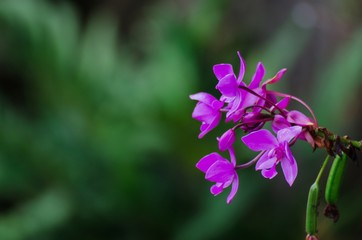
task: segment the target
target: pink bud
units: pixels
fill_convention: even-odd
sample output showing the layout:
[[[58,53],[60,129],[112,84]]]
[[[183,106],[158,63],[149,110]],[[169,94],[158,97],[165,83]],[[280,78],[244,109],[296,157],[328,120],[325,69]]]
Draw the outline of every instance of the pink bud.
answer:
[[[315,235],[311,235],[309,234],[306,236],[306,240],[319,240]]]
[[[296,124],[300,126],[313,126],[314,124],[309,118],[302,113],[298,111],[294,110],[291,110],[287,115],[287,121],[291,123]]]
[[[235,141],[235,131],[233,129],[229,129],[219,138],[217,138],[217,139],[219,143],[219,149],[222,151],[224,151],[228,149],[232,146]]]

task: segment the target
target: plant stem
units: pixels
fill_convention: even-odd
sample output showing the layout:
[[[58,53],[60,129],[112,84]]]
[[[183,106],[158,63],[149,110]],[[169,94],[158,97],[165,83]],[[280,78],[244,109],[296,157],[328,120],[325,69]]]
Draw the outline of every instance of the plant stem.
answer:
[[[327,156],[324,161],[321,168],[315,181],[316,184],[319,184],[319,181],[327,164],[329,160],[330,155],[327,155]]]
[[[260,160],[258,159],[266,152],[264,151],[263,151],[259,153],[255,158],[248,162],[240,165],[238,165],[234,168],[237,170],[240,169],[244,169],[251,166],[252,165],[258,161],[256,160]]]

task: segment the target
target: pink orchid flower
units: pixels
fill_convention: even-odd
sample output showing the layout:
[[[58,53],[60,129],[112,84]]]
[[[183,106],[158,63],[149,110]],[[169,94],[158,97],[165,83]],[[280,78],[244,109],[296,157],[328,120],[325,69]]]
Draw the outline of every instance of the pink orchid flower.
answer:
[[[278,82],[282,77],[286,71],[286,69],[282,69],[272,78],[264,82],[260,88],[260,84],[265,74],[265,68],[261,62],[258,63],[255,73],[248,87],[243,81],[246,67],[243,59],[239,52],[237,52],[240,60],[240,69],[238,77],[236,77],[231,64],[220,64],[214,65],[213,70],[215,75],[219,82],[216,87],[221,93],[222,95],[220,99],[228,104],[227,108],[226,121],[232,120],[235,122],[239,121],[244,113],[245,108],[255,105],[264,106],[265,104],[265,100],[253,94],[242,89],[244,86],[263,97],[272,100],[276,98],[267,92],[266,85]],[[253,112],[258,113],[263,109],[258,107],[253,109]]]
[[[220,110],[223,106],[224,103],[218,100],[213,96],[210,94],[201,92],[191,95],[190,94],[190,99],[199,101],[194,109],[192,116],[195,119],[202,122],[201,126],[200,128],[201,132],[197,138],[201,138],[217,126],[220,121],[222,115]]]
[[[205,179],[215,183],[210,189],[211,193],[215,196],[221,193],[223,190],[231,185],[231,191],[227,198],[227,203],[230,204],[235,195],[238,189],[238,185],[239,183],[237,174],[235,168],[236,164],[236,160],[234,151],[231,147],[229,150],[231,162],[221,156],[215,152],[205,156],[195,165],[200,170],[205,173]]]
[[[276,167],[280,162],[286,181],[291,187],[298,173],[297,163],[291,152],[289,145],[292,139],[296,138],[302,131],[302,127],[298,126],[293,127],[285,128],[277,132],[277,138],[269,131],[264,129],[253,132],[243,137],[242,136],[242,140],[252,151],[262,151],[264,152],[261,156],[256,165],[256,170],[261,170],[262,174],[265,178],[272,179],[277,175]]]

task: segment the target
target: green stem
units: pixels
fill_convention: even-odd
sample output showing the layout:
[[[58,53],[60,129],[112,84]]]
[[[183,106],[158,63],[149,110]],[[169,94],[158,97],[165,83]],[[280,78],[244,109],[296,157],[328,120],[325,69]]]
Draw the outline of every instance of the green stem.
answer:
[[[321,168],[315,181],[316,184],[319,184],[319,181],[327,164],[329,160],[330,155],[327,155],[327,156],[324,161]]]
[[[331,141],[336,141],[338,137],[339,136],[335,134],[324,128],[316,128],[315,131],[316,135],[320,137],[325,137],[329,139]],[[350,144],[351,145],[357,149],[361,151],[362,149],[362,139],[361,141],[353,140],[350,139],[346,136],[342,137],[339,137],[339,139],[343,144],[348,145]],[[325,131],[326,130],[328,131]]]
[[[362,150],[362,141],[357,141],[353,140],[352,142],[351,140],[351,143],[354,147],[360,149],[358,150]]]

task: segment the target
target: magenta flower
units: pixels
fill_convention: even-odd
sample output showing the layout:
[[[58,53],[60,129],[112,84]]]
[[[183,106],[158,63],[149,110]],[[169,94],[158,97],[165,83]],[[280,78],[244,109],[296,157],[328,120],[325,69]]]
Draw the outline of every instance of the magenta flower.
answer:
[[[260,61],[257,66],[256,71],[248,88],[259,94],[259,95],[264,98],[257,97],[257,101],[253,104],[256,105],[260,106],[273,107],[267,102],[262,98],[268,99],[271,103],[278,105],[280,104],[284,106],[285,104],[287,105],[289,101],[280,101],[282,102],[276,104],[276,96],[268,92],[266,88],[268,84],[273,84],[279,81],[283,76],[287,70],[286,68],[282,69],[272,78],[267,80],[260,86],[262,80],[265,74],[265,70],[263,65]],[[252,111],[258,113],[261,111],[261,108],[256,108]],[[248,93],[247,98],[251,97],[251,93]]]
[[[231,120],[230,115],[235,112],[239,108],[240,108],[243,102],[241,101],[245,98],[244,95],[247,94],[238,87],[241,86],[246,86],[243,82],[243,78],[245,73],[245,63],[240,53],[237,51],[240,61],[240,69],[238,77],[236,77],[231,64],[223,64],[225,63],[214,65],[213,70],[215,75],[219,82],[216,86],[216,89],[218,89],[222,95],[220,99],[228,104],[227,108],[229,111],[227,112],[226,119],[227,121]]]
[[[291,187],[297,175],[298,171],[297,164],[291,152],[289,145],[290,141],[298,136],[302,132],[302,127],[298,126],[293,127],[285,128],[277,132],[277,138],[269,131],[264,129],[253,132],[243,137],[242,136],[242,140],[251,150],[256,151],[262,151],[264,152],[261,156],[256,165],[256,170],[261,170],[262,174],[265,178],[272,179],[277,175],[276,166],[280,162],[286,180]]]
[[[207,93],[200,92],[192,95],[190,95],[190,99],[199,101],[193,111],[192,116],[195,119],[202,122],[201,126],[200,128],[201,132],[198,137],[201,138],[206,134],[216,127],[220,121],[222,115],[220,111],[220,110],[223,106],[224,103],[218,100],[214,97],[211,95]]]
[[[292,126],[291,123],[301,126],[310,126],[314,124],[315,123],[312,123],[310,119],[303,114],[298,111],[292,110],[294,111],[289,112],[286,119],[280,115],[275,115],[272,124],[272,128],[274,132],[278,132],[282,129],[287,128]],[[298,139],[306,141],[314,148],[315,146],[315,142],[312,136],[308,130],[309,129],[303,129],[301,133],[299,134]]]
[[[248,87],[243,81],[245,70],[245,62],[238,51],[238,55],[240,60],[240,71],[237,78],[234,72],[231,64],[218,64],[213,67],[213,71],[219,82],[216,86],[222,95],[220,99],[228,104],[226,108],[228,111],[226,115],[226,121],[232,120],[235,122],[239,121],[245,113],[246,108],[257,105],[262,107],[253,108],[252,113],[260,113],[264,105],[266,105],[264,98],[271,100],[274,102],[276,98],[271,94],[267,94],[266,85],[278,82],[286,71],[286,69],[281,70],[272,78],[264,82],[260,88],[260,84],[265,74],[265,70],[263,64],[259,61],[254,75]],[[241,88],[246,87],[259,95],[257,96]]]
[[[234,197],[238,189],[238,176],[235,169],[236,164],[236,160],[234,151],[231,147],[229,150],[231,162],[221,156],[217,153],[212,153],[202,158],[196,165],[198,169],[205,173],[205,179],[215,183],[210,189],[211,193],[215,196],[219,194],[226,188],[232,185],[232,189],[227,198],[227,203],[230,203]]]

